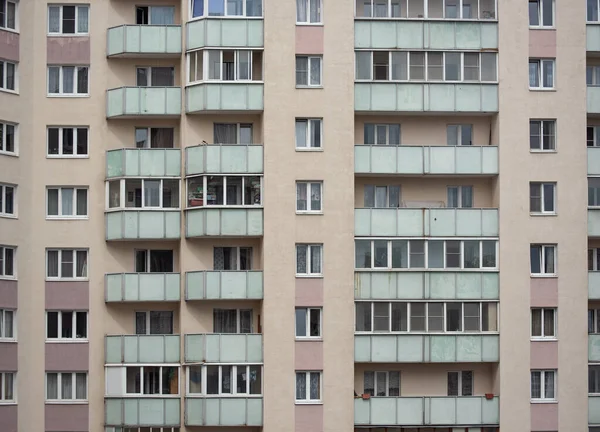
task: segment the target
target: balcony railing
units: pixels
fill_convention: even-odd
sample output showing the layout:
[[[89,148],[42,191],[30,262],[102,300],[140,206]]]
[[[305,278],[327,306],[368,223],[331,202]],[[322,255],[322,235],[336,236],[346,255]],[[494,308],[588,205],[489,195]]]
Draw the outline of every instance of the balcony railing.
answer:
[[[198,271],[198,272],[186,272],[186,300],[258,300],[263,299],[263,271]]]
[[[106,212],[105,217],[106,240],[175,240],[181,238],[181,210],[123,210]]]
[[[600,114],[600,86],[587,86],[587,110],[588,114]]]
[[[588,236],[593,237],[600,237],[600,208],[588,208]]]
[[[264,110],[263,91],[264,84],[261,82],[242,82],[234,83],[212,82],[208,81],[203,83],[193,85],[186,87],[186,113],[225,113],[230,112],[259,113]]]
[[[105,338],[105,360],[107,364],[142,363],[180,363],[180,335],[107,335]]]
[[[106,151],[106,177],[108,178],[132,176],[133,177],[181,177],[181,150],[175,148],[155,149],[141,149],[125,148],[127,149],[112,150]]]
[[[185,171],[186,175],[207,174],[215,173],[236,174],[259,174],[264,172],[263,163],[263,145],[257,145],[235,144],[230,145],[218,144],[213,145],[203,145],[186,148],[186,160]]]
[[[144,302],[148,301],[157,302],[180,301],[180,273],[120,273],[118,274],[106,274],[105,279],[105,302]]]
[[[263,397],[238,397],[234,396],[232,397],[215,397],[205,398],[187,397],[185,403],[185,426],[191,426],[263,426]]]
[[[588,271],[588,296],[589,300],[600,300],[600,271]]]
[[[263,363],[263,339],[262,334],[185,334],[185,362],[190,363]]]
[[[588,334],[588,360],[591,362],[600,362],[600,334]]]
[[[186,238],[201,237],[257,237],[263,235],[263,209],[254,207],[246,208],[229,208],[225,207],[217,208],[195,207],[186,210]]]
[[[262,48],[264,45],[264,26],[262,17],[242,18],[212,17],[209,19],[202,19],[189,22],[186,24],[187,40],[187,50],[192,50],[206,47],[215,48],[219,47],[232,48]]]
[[[181,87],[122,87],[113,89],[107,90],[107,118],[165,117],[181,116]]]
[[[159,56],[176,56],[181,54],[182,50],[182,40],[181,25],[123,25],[108,29],[107,38],[107,56],[132,57],[139,57],[144,54],[149,54],[154,57]]]
[[[148,398],[112,398],[105,398],[105,425],[109,426],[124,426],[137,427],[141,425],[160,427],[161,426],[172,426],[179,427],[181,422],[180,415],[180,398],[158,398],[154,397]]]
[[[600,424],[600,396],[594,396],[590,395],[588,398],[588,424]]]

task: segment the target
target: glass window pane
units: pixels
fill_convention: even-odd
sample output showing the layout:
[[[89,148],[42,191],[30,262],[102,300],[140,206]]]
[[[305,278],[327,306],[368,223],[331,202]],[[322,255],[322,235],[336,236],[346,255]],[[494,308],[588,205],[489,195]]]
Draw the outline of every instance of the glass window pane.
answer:
[[[296,326],[296,337],[301,336],[299,337],[307,336],[307,330],[306,326],[307,318],[307,309],[302,308],[298,308],[295,312]]]
[[[392,240],[392,268],[408,268],[408,241],[404,240]]]
[[[428,241],[428,268],[444,268],[444,241]]]
[[[373,242],[374,244],[374,268],[384,268],[388,267],[388,240],[377,240]]]
[[[372,265],[371,260],[371,241],[367,240],[355,240],[355,264],[356,268],[371,268]]]
[[[445,56],[445,81],[455,81],[460,80],[460,68],[461,60],[460,53],[454,53],[446,52],[444,58]]]

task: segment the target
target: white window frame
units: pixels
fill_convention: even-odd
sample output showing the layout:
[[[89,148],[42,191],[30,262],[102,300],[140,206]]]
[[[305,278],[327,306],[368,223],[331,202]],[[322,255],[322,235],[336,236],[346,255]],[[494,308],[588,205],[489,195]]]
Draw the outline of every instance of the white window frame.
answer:
[[[296,395],[297,391],[296,382],[294,380],[294,384],[295,404],[321,404],[323,400],[323,371],[319,371],[315,370],[311,371],[301,371],[297,370],[294,377],[296,381],[296,377],[300,374],[304,374],[306,385],[306,398],[302,399],[298,399]],[[310,399],[310,374],[314,373],[319,374],[319,399]]]
[[[262,364],[258,363],[245,363],[243,364],[200,364],[187,366],[186,371],[186,396],[191,397],[195,397],[200,396],[208,398],[221,398],[236,397],[259,398],[263,397],[263,380],[264,380]],[[250,367],[258,367],[261,371],[260,394],[251,393],[251,380],[246,379],[246,392],[237,392],[237,373],[239,368],[246,369],[246,377],[250,376]],[[207,369],[209,366],[218,367],[218,394],[207,394]],[[191,375],[190,370],[192,366],[201,368],[201,393],[190,393],[190,379]],[[222,386],[223,366],[228,366],[232,367],[231,393],[222,393]]]
[[[297,9],[298,9],[297,2],[299,0],[296,0],[296,25],[323,25],[323,0],[317,0],[318,4],[317,7],[318,17],[318,21],[311,21],[311,1],[309,0],[306,1],[306,11],[305,9],[306,17],[306,21],[300,21],[298,16]]]
[[[322,214],[324,211],[324,196],[323,192],[324,186],[323,181],[296,181],[296,214]],[[298,186],[302,184],[306,185],[307,191],[307,199],[306,197],[307,205],[307,210],[302,210],[298,209],[298,199],[297,201],[298,193]],[[318,184],[320,188],[320,209],[314,210],[312,208],[312,202],[311,198],[312,190],[312,185],[316,185],[314,184]]]
[[[46,280],[52,281],[53,280],[88,280],[89,276],[89,250],[82,248],[73,249],[67,248],[46,248]],[[73,277],[62,277],[62,251],[71,251],[73,254]],[[48,276],[49,268],[49,252],[58,252],[58,276]],[[77,252],[85,252],[86,254],[85,276],[77,276]]]
[[[383,371],[377,370],[375,371],[369,370],[363,372],[363,390],[366,395],[367,393],[365,383],[365,376],[368,372],[373,374],[373,395],[370,397],[390,397],[390,374],[393,373],[398,373],[398,395],[392,396],[391,397],[400,397],[402,394],[401,390],[402,376],[401,371]],[[385,375],[385,380],[384,389],[385,395],[382,396],[378,395],[378,375]]]
[[[186,202],[185,200],[186,209],[195,208],[248,208],[263,207],[263,175],[243,174],[245,175],[214,175],[194,176],[186,178]],[[226,204],[227,200],[227,177],[242,177],[242,194],[245,193],[245,187],[246,179],[250,177],[258,177],[260,180],[260,203],[252,204]],[[207,195],[208,197],[208,177],[223,177],[223,204],[208,204]],[[203,206],[189,206],[189,180],[199,177],[202,177],[203,181]],[[244,196],[242,195],[242,203],[244,200]]]
[[[181,393],[181,365],[177,364],[129,364],[127,365],[120,366],[122,375],[122,396],[140,396],[146,398],[150,398],[154,397],[159,398],[179,398]],[[156,367],[160,368],[159,373],[159,385],[160,393],[149,394],[144,393],[144,367]],[[177,394],[163,394],[162,391],[163,387],[162,383],[163,373],[162,368],[178,368],[178,390]],[[131,393],[127,392],[127,368],[140,368],[140,393]]]
[[[19,63],[14,62],[3,59],[0,59],[0,67],[2,70],[3,79],[0,83],[0,91],[5,92],[17,94],[19,93]],[[14,88],[7,88],[8,78],[8,65],[12,65],[14,72]]]
[[[17,404],[17,391],[18,387],[17,382],[17,372],[0,372],[0,405]],[[12,398],[8,399],[6,393],[6,378],[9,374],[12,378]]]
[[[55,37],[56,36],[64,36],[68,37],[79,36],[85,36],[89,35],[90,17],[90,5],[84,4],[48,4],[47,18],[47,35]],[[75,8],[74,33],[64,33],[63,24],[63,11],[65,6],[71,6]],[[60,11],[59,16],[59,32],[50,32],[50,8],[59,8]],[[78,28],[79,26],[79,9],[87,9],[88,21],[88,29],[84,32],[80,32]]]
[[[47,83],[46,85],[47,97],[90,97],[90,69],[89,65],[47,65]],[[65,67],[73,67],[73,93],[65,93],[63,90],[63,76]],[[49,88],[50,84],[50,68],[59,68],[59,93],[51,93]],[[77,93],[79,68],[83,68],[87,69],[87,91],[84,93]]]
[[[586,144],[587,148],[593,148],[600,147],[600,125],[596,125],[588,124],[586,128]],[[593,139],[592,146],[588,145],[587,132],[587,131],[591,129],[592,131],[593,136],[592,141]]]
[[[550,182],[530,182],[530,214],[535,215],[557,215],[557,198],[556,183]],[[541,211],[537,212],[531,210],[531,200],[532,199],[531,192],[531,187],[539,188],[540,204]],[[545,210],[545,200],[546,196],[545,189],[546,186],[552,186],[552,196],[553,210]]]
[[[448,371],[447,376],[447,382],[450,378],[450,374],[457,374],[458,379],[457,380],[457,395],[446,395],[449,397],[468,397],[473,396],[474,390],[474,371],[470,370],[462,370],[460,371]],[[463,372],[471,372],[471,388],[472,390],[470,395],[463,395]]]
[[[203,49],[189,52],[186,56],[186,65],[187,83],[190,85],[206,82],[217,83],[233,83],[237,82],[246,83],[260,83],[264,80],[255,80],[253,74],[256,60],[254,53],[263,51],[256,49]],[[223,79],[223,55],[224,51],[234,51],[234,80],[227,80]],[[219,52],[219,78],[209,78],[209,66],[210,68],[209,55],[209,51],[214,51]],[[241,79],[238,77],[240,61],[240,52],[249,52],[248,79]],[[193,81],[191,80],[190,71],[192,55],[196,56],[194,71],[197,78],[200,74],[201,78]],[[197,56],[202,54],[202,70],[199,75]],[[261,59],[261,67],[264,62]]]
[[[529,64],[533,63],[537,63],[538,80],[539,86],[533,88],[529,79],[529,68],[528,71],[528,84],[530,90],[540,91],[544,91],[555,90],[556,86],[556,60],[552,58],[529,58]],[[551,63],[552,65],[552,85],[549,87],[544,86],[544,64]]]
[[[590,308],[592,309],[588,309],[588,334],[600,334],[600,308]],[[590,325],[589,321],[591,317],[593,329],[592,327],[590,332],[589,324]]]
[[[296,252],[296,277],[319,277],[323,276],[323,244],[311,243],[297,243],[295,248]],[[306,246],[306,263],[307,271],[304,273],[298,273],[298,264],[299,246]],[[316,248],[320,249],[320,260],[319,267],[321,271],[317,273],[311,272],[312,262],[312,248]]]
[[[221,272],[234,271],[249,271],[253,270],[254,264],[253,260],[254,256],[254,252],[253,247],[249,246],[213,246],[213,271]],[[226,248],[234,250],[236,261],[236,270],[220,270],[214,269],[215,265],[214,260],[214,254],[216,248],[226,249]],[[245,249],[249,251],[250,265],[251,269],[245,270],[241,270],[241,249]]]
[[[153,312],[171,312],[171,327],[174,332],[169,334],[174,334],[175,328],[175,310],[136,310],[134,313],[134,330],[136,335],[162,335],[157,333],[151,333],[151,316]],[[145,328],[146,332],[143,334],[137,334],[137,314],[145,314]]]
[[[12,184],[0,183],[0,218],[18,218],[18,195],[17,197],[18,189],[18,185]],[[6,209],[7,198],[6,197],[8,187],[12,189],[12,200],[13,212],[9,214]]]
[[[19,33],[19,0],[0,0],[0,3],[4,3],[5,10],[5,14],[8,14],[8,4],[14,5],[15,15],[14,19],[15,23],[15,27],[8,27],[8,17],[5,17],[4,22],[0,21],[0,29],[11,32]]]
[[[587,12],[587,6],[586,9],[586,23],[596,23],[600,22],[600,4],[599,0],[595,0],[596,4],[596,11],[597,15],[598,15],[596,20],[590,20],[590,18]]]
[[[296,326],[296,318],[295,321],[295,338],[298,340],[321,340],[323,337],[323,309],[319,307],[296,307],[295,312],[299,310],[305,310],[305,323],[306,335],[298,335],[298,329]],[[311,312],[317,311],[319,319],[319,326],[318,335],[314,336],[310,335],[310,326]]]
[[[105,205],[106,207],[106,211],[114,211],[133,210],[137,211],[141,210],[160,211],[175,211],[181,209],[181,181],[177,178],[123,178],[119,179],[113,179],[105,181],[106,195]],[[141,207],[127,206],[126,201],[127,194],[126,183],[127,180],[141,180]],[[175,195],[178,201],[178,207],[164,207],[163,199],[164,185],[165,180],[170,181],[174,180],[178,182],[178,193]],[[160,181],[159,192],[159,206],[145,206],[145,191],[144,182],[146,181]],[[110,183],[114,182],[119,182],[119,206],[110,207]]]
[[[323,56],[307,55],[297,55],[296,58],[295,70],[296,76],[295,80],[297,88],[308,88],[310,87],[319,88],[323,87]],[[298,67],[298,60],[299,58],[307,60],[306,80],[307,84],[299,84],[297,77],[299,72]],[[318,62],[319,68],[319,76],[318,83],[311,83],[311,66],[313,62]]]
[[[90,138],[89,127],[85,126],[48,126],[46,132],[46,158],[89,158],[89,140]],[[72,128],[73,140],[73,154],[67,154],[63,153],[63,130]],[[58,139],[59,141],[58,154],[50,154],[49,149],[49,135],[51,129],[58,129]],[[84,154],[78,154],[78,129],[86,130],[87,140],[87,146],[88,152]]]
[[[589,268],[589,262],[588,265],[588,272],[595,271],[593,272],[600,271],[600,248],[598,247],[591,247],[589,248],[588,249],[588,258],[591,251],[592,255],[592,268]]]
[[[229,15],[227,11],[227,6],[225,2],[224,7],[224,15],[209,15],[209,0],[190,0],[189,3],[189,20],[191,21],[206,18],[221,18],[225,17],[233,19],[262,19],[264,15],[264,0],[261,1],[261,10],[262,14],[259,16],[247,16],[247,0],[243,0],[243,15]],[[193,4],[196,2],[202,2],[204,6],[203,5],[203,10],[204,14],[199,16],[193,17]]]
[[[422,19],[461,21],[497,21],[497,2],[494,1],[494,11],[482,11],[481,1],[476,0],[478,13],[476,18],[463,18],[463,6],[462,1],[459,0],[457,7],[457,11],[460,16],[461,17],[453,18],[446,17],[446,10],[445,3],[442,3],[443,17],[430,18],[428,14],[429,10],[425,1],[423,1],[423,13],[417,17],[413,14],[409,14],[410,8],[410,2],[407,6],[409,11],[401,11],[400,16],[392,16],[391,0],[385,0],[388,5],[386,16],[374,16],[374,0],[364,0],[361,5],[369,2],[371,6],[370,16],[359,16],[356,9],[359,5],[355,0],[355,18],[358,19],[370,20],[385,19]],[[489,17],[483,17],[484,12],[490,15]],[[404,6],[405,2],[401,2],[401,6]]]
[[[19,125],[16,123],[4,121],[0,121],[0,126],[2,130],[0,132],[0,140],[2,144],[2,148],[0,148],[0,155],[17,156],[19,155],[19,142],[18,138],[19,134]],[[12,126],[13,130],[13,143],[14,151],[10,151],[6,150],[7,136],[7,128]]]
[[[471,192],[472,204],[474,204],[474,185],[452,185],[447,187],[447,199],[449,202],[449,194],[450,190],[457,190],[457,207],[449,207],[449,203],[447,201],[446,206],[449,208],[477,208],[473,205],[469,207],[464,205],[463,194],[464,188],[471,188]]]
[[[17,259],[16,255],[17,250],[16,247],[4,245],[0,244],[0,279],[17,279]],[[7,268],[6,251],[11,249],[12,253],[12,258],[13,266],[11,275],[7,275],[6,268]]]
[[[469,147],[473,146],[472,141],[473,143],[474,129],[473,124],[469,124],[465,123],[459,124],[454,123],[452,124],[447,124],[446,127],[447,145],[451,147]],[[462,144],[463,134],[463,130],[465,127],[469,127],[471,132],[471,140],[470,144]],[[448,142],[449,135],[449,131],[451,127],[456,127],[456,145],[453,145]]]
[[[68,220],[78,219],[82,220],[89,219],[89,187],[78,187],[50,186],[46,186],[46,220],[53,220],[70,219]],[[62,191],[65,189],[73,189],[73,200],[72,204],[74,213],[77,213],[78,195],[78,191],[82,190],[86,191],[86,195],[85,199],[86,203],[86,215],[80,215],[75,214],[69,215],[62,215]],[[50,201],[49,194],[50,190],[57,190],[57,197],[58,201],[57,205],[58,209],[58,215],[48,215],[49,199]]]
[[[589,363],[588,366],[588,395],[600,395],[600,364],[596,363]],[[593,380],[595,389],[597,390],[595,392],[591,392],[589,386],[590,381],[592,381],[590,378],[591,372],[590,367],[594,367],[595,369],[594,375],[595,375]],[[590,432],[592,432],[592,427],[589,428]]]
[[[0,311],[0,342],[13,342],[17,340],[17,311],[14,309],[6,308],[2,308]],[[7,337],[6,334],[7,323],[8,321],[7,317],[8,313],[12,314],[12,337]]]
[[[531,376],[534,373],[540,373],[540,398],[533,398],[532,380],[530,376],[530,397],[532,403],[549,402],[556,402],[557,400],[558,389],[557,386],[558,383],[556,370],[545,370],[531,369]],[[545,397],[545,374],[553,374],[554,388],[554,396],[549,398]]]
[[[557,308],[539,307],[532,307],[530,313],[530,330],[531,340],[539,341],[542,340],[557,340],[557,331],[558,327],[557,322]],[[545,316],[548,312],[553,314],[553,335],[545,335],[546,331],[545,324]],[[535,311],[540,311],[540,315],[541,323],[540,322],[541,335],[533,335],[534,319],[533,313],[535,309]]]
[[[530,249],[533,246],[540,247],[540,273],[533,273],[531,267],[531,261],[530,264],[530,277],[557,277],[557,269],[558,265],[557,260],[558,256],[557,251],[557,244],[540,244],[536,243],[530,245]],[[552,248],[554,257],[554,273],[544,273],[545,261],[545,252],[547,248]],[[531,260],[531,254],[530,256],[530,262]]]
[[[306,126],[305,129],[306,142],[302,143],[305,145],[299,145],[298,138],[297,134],[295,129],[295,149],[298,151],[323,151],[323,118],[295,118],[295,127],[296,129],[301,122]],[[312,133],[315,123],[319,123],[320,133],[320,146],[316,146],[314,142]]]
[[[394,185],[394,184],[383,185],[365,184],[363,187],[363,200],[364,208],[371,208],[375,209],[388,208],[399,208],[404,206],[402,200],[402,187],[398,184]],[[391,198],[391,193],[392,189],[398,189],[398,206],[392,206],[390,202]],[[380,203],[377,198],[377,191],[382,189],[385,188],[385,203],[383,206],[379,205]],[[373,194],[373,206],[371,206],[367,203],[368,193],[369,188],[372,188]]]
[[[553,153],[557,152],[557,124],[556,119],[530,119],[530,152],[535,153],[549,153],[547,152]],[[532,136],[531,131],[531,123],[539,124],[539,129],[540,133],[539,138],[539,148],[531,148],[531,140]],[[544,128],[545,124],[553,124],[553,135],[544,135]],[[552,138],[552,147],[548,149],[544,148],[544,137],[551,136]]]
[[[366,145],[380,145],[397,146],[401,145],[402,141],[402,131],[401,124],[397,123],[396,124],[390,123],[363,123],[363,139],[367,132],[367,127],[372,125],[373,131],[373,143],[363,143]],[[399,130],[399,140],[398,144],[394,143],[391,143],[390,136],[390,132],[391,126],[397,126]],[[378,138],[378,130],[382,128],[385,130],[386,135],[385,142],[379,142]]]
[[[245,308],[234,308],[218,307],[213,309],[213,334],[251,334],[254,332],[254,326],[255,326],[254,322],[255,318],[253,309]],[[214,327],[214,318],[216,310],[236,310],[236,333],[227,333],[217,332]],[[241,332],[241,312],[250,312],[250,324],[251,328],[249,333],[244,332],[244,333]]]
[[[45,373],[45,399],[46,403],[66,403],[70,404],[77,403],[87,403],[89,395],[89,379],[88,372],[58,372],[50,371]],[[83,399],[76,399],[76,378],[77,374],[85,374],[86,380],[86,397]],[[48,374],[57,374],[57,399],[48,399]],[[72,393],[69,398],[63,398],[62,391],[62,382],[63,374],[71,374],[72,385],[71,383]]]
[[[82,310],[46,310],[45,314],[46,316],[45,325],[46,331],[45,336],[45,340],[47,343],[58,342],[63,343],[84,342],[88,342],[89,334],[89,315],[88,311]],[[72,313],[71,322],[73,337],[69,338],[62,338],[63,313],[68,312]],[[76,333],[77,317],[77,313],[86,313],[86,336],[81,338],[77,337]],[[57,313],[57,327],[58,331],[57,333],[58,337],[54,338],[49,337],[48,333],[49,329],[49,313]]]
[[[529,28],[534,29],[551,29],[555,28],[556,13],[555,4],[554,0],[529,0],[529,3],[537,3],[538,25],[533,25],[529,24]],[[552,9],[552,24],[548,25],[543,23],[543,11],[544,9],[542,4],[546,2],[550,2]]]

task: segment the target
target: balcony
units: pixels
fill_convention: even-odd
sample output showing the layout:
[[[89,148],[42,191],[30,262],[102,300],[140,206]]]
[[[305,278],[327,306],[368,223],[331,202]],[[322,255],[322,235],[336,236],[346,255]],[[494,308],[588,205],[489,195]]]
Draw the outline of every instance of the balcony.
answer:
[[[355,174],[429,175],[498,175],[498,146],[391,146],[355,145]]]
[[[122,211],[113,211],[105,213],[105,218],[106,240],[173,240],[180,239],[181,233],[181,214],[179,210],[147,210],[143,211],[137,210],[124,210]]]
[[[228,174],[259,174],[264,172],[263,163],[263,145],[247,145],[241,144],[235,145],[217,145],[203,145],[186,148],[186,160],[185,171],[186,175],[227,173]]]
[[[186,238],[201,237],[257,237],[263,235],[263,208],[228,208],[224,207],[216,208],[197,207],[186,210]]]
[[[119,274],[106,274],[105,279],[105,302],[176,302],[180,301],[180,273],[121,273]]]
[[[180,335],[107,335],[105,338],[105,360],[106,364],[157,363],[180,363]]]
[[[474,426],[499,424],[499,397],[488,400],[484,397],[375,397],[367,400],[355,399],[354,404],[354,411],[355,425],[391,425],[406,426],[465,425]]]
[[[498,22],[448,21],[389,20],[361,18],[355,21],[355,48],[360,49],[370,48],[375,49],[406,49],[429,50],[486,50],[498,48]]]
[[[588,424],[600,424],[600,396],[588,396],[588,419],[589,417]]]
[[[379,334],[375,335],[365,334],[356,334],[354,344],[355,362],[370,363],[403,363],[426,362],[436,363],[485,362],[499,362],[499,336],[495,334],[483,335],[473,334],[469,335],[419,334]]]
[[[151,58],[164,57],[177,57],[181,55],[182,49],[182,31],[180,25],[123,25],[108,29],[107,38],[107,57],[135,58],[142,58],[146,56]]]
[[[600,86],[587,86],[587,114],[600,114]]]
[[[600,208],[588,208],[588,237],[600,237]]]
[[[157,427],[164,426],[174,426],[179,427],[181,422],[180,415],[180,398],[159,398],[155,397],[147,398],[136,398],[128,397],[126,398],[105,398],[105,425],[118,426],[127,426],[136,427],[140,425],[153,426]]]
[[[185,403],[185,426],[263,426],[263,397],[213,397],[203,398],[187,397]]]
[[[456,236],[461,237],[498,237],[498,209],[450,208],[390,208],[366,209],[360,208],[355,210],[355,236],[410,236],[421,237],[425,236],[440,237]]]
[[[245,82],[234,83],[212,82],[206,82],[186,87],[186,113],[205,113],[243,113],[245,114],[262,112],[264,108],[263,93],[263,82]]]
[[[596,24],[586,24],[586,48],[587,52],[600,52],[600,25]]]
[[[591,362],[600,362],[600,334],[588,334],[588,360]]]
[[[107,90],[107,118],[139,118],[158,117],[167,118],[181,116],[181,87],[122,87],[113,89]]]
[[[355,273],[355,299],[360,300],[412,300],[416,299],[433,300],[437,299],[452,300],[499,300],[499,273],[483,272],[413,272],[366,272],[361,271]]]
[[[498,112],[498,84],[459,83],[455,84],[441,83],[430,83],[356,82],[355,87],[355,111],[367,113],[428,112],[447,113],[457,112],[470,113],[493,113]]]
[[[263,363],[263,339],[262,334],[185,334],[185,359],[186,363]]]
[[[263,271],[198,271],[198,272],[186,272],[186,301],[201,300],[263,300]]]
[[[139,149],[127,148],[129,149],[111,150],[106,152],[106,177],[109,178],[132,176],[131,177],[181,177],[181,150],[173,148],[163,149]]]
[[[587,147],[587,171],[588,175],[594,175],[592,176],[600,175],[600,147]]]
[[[600,300],[600,271],[588,271],[588,296],[589,300]]]
[[[187,42],[186,50],[191,50],[208,47],[213,48],[221,47],[228,48],[260,48],[264,46],[263,36],[264,32],[264,25],[262,17],[250,18],[230,18],[212,17],[208,19],[202,19],[191,21],[186,24]]]

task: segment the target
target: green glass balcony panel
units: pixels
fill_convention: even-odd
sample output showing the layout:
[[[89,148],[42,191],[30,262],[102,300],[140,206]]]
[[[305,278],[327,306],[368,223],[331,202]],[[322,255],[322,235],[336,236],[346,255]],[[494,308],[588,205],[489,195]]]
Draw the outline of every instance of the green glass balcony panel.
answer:
[[[600,300],[600,271],[588,271],[588,294],[589,300]]]
[[[113,426],[136,426],[140,425],[161,427],[159,426],[180,426],[181,421],[180,416],[180,397],[162,398],[127,398],[105,398],[105,424]]]
[[[198,84],[186,87],[186,113],[208,113],[231,112],[256,113],[262,112],[264,108],[263,93],[263,83],[259,82],[247,83],[249,82],[229,83],[207,82],[202,84]]]
[[[428,112],[449,113],[453,112],[476,113],[491,113],[498,112],[498,85],[494,83],[488,84],[468,83],[459,83],[455,84],[445,83],[364,83],[356,82],[355,87],[355,111],[367,113],[371,112],[386,113],[409,112]]]
[[[600,147],[587,147],[587,165],[588,175],[600,175]]]
[[[586,50],[589,52],[600,52],[600,25],[596,24],[586,24]]]
[[[189,363],[205,362],[208,363],[263,363],[263,339],[262,334],[187,334],[185,337],[185,361]]]
[[[122,273],[118,274],[105,274],[105,302],[144,302],[148,301],[157,302],[176,302],[180,301],[180,273]]]
[[[588,236],[593,237],[600,237],[600,209],[588,209]]]
[[[178,210],[165,211],[153,210],[138,211],[134,210],[124,210],[122,211],[113,211],[105,213],[106,232],[106,240],[174,240],[181,238],[181,212]]]
[[[185,426],[191,426],[263,426],[263,400],[262,396],[255,396],[253,397],[213,397],[201,398],[187,397],[185,403]]]
[[[373,397],[367,400],[355,399],[354,405],[355,425],[383,426],[385,425],[412,426],[459,425],[463,426],[472,425],[499,425],[499,398],[495,397],[489,400],[484,397],[474,396],[472,397]]]
[[[600,334],[588,334],[588,360],[591,362],[600,362]]]
[[[139,57],[145,54],[150,54],[154,57],[162,55],[169,56],[179,56],[182,51],[182,31],[180,25],[124,25],[108,29],[107,38],[107,56],[130,57]]]
[[[109,335],[105,337],[106,363],[111,364],[134,363],[180,363],[180,335]]]
[[[467,237],[498,236],[498,209],[444,208],[399,208],[365,209],[355,209],[355,236],[436,236],[441,237],[454,236]]]
[[[186,273],[186,300],[259,300],[263,299],[263,271],[199,271]]]
[[[406,174],[423,175],[427,174],[472,175],[498,175],[498,146],[388,146],[356,145],[355,150],[355,174]]]
[[[355,49],[406,49],[429,50],[492,50],[498,48],[498,22],[450,21],[376,20],[355,20]]]
[[[499,362],[499,336],[495,334],[476,334],[454,335],[432,334],[407,334],[379,334],[375,335],[361,334],[355,334],[355,362],[372,363],[406,363],[415,362],[448,363],[471,362]]]
[[[407,271],[389,272],[355,272],[355,300],[385,300],[433,299],[456,300],[499,300],[499,274],[495,272],[411,272]]]
[[[191,50],[208,47],[213,48],[223,47],[226,48],[262,48],[264,45],[264,24],[262,18],[222,18],[212,17],[208,19],[202,19],[191,21],[186,24],[187,40],[187,50]]]
[[[172,117],[181,115],[181,87],[122,87],[113,89],[107,90],[107,118],[128,118],[151,117]]]
[[[589,416],[588,424],[600,424],[600,396],[588,396],[588,418]]]
[[[195,237],[225,236],[234,237],[255,237],[263,235],[263,208],[193,208],[186,211],[186,237],[190,238]]]
[[[600,86],[595,87],[589,86],[587,88],[587,112],[590,114],[600,114]]]
[[[132,177],[181,177],[181,149],[169,148],[171,149],[130,149],[110,150],[106,152],[106,178],[133,176]]]
[[[201,145],[186,148],[186,175],[205,174],[215,173],[238,174],[260,174],[264,172],[263,163],[263,145]]]

